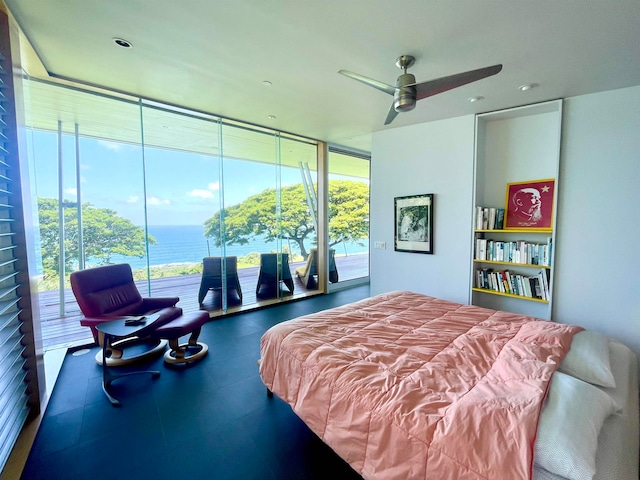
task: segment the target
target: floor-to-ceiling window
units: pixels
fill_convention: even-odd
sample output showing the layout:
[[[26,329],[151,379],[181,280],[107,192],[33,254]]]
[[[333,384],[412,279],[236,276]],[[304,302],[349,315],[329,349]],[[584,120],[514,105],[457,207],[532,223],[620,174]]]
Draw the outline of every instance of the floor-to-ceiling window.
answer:
[[[76,270],[115,262],[121,257],[136,259],[146,256],[147,248],[144,227],[144,203],[133,201],[144,178],[139,108],[137,102],[119,100],[108,96],[86,93],[71,89],[59,90],[65,94],[56,98],[49,94],[51,86],[40,82],[28,81],[24,83],[28,125],[32,127],[27,131],[33,211],[37,213],[37,240],[39,244],[38,287],[41,309],[41,323],[48,326],[45,347],[64,343],[69,334],[91,337],[75,323],[67,323],[64,318],[79,311],[69,287],[69,274]],[[101,112],[102,118],[79,114],[80,111]],[[113,118],[118,127],[104,123],[103,118]],[[42,113],[54,111],[55,115]]]
[[[331,284],[333,279],[343,282],[369,278],[369,203],[370,155],[329,146],[328,159],[328,245],[333,251],[329,257],[335,256],[337,275],[332,278],[330,271],[329,278]]]
[[[142,294],[155,296],[178,295],[183,310],[207,309],[213,316],[258,304],[322,292],[318,274],[308,276],[314,253],[326,247],[324,237],[319,241],[318,143],[312,140],[209,115],[128,97],[86,91],[25,79],[30,164],[34,198],[40,208],[38,217],[41,260],[40,291],[43,331],[50,319],[64,338],[74,328],[89,338],[89,330],[79,326],[80,312],[68,287],[68,275],[75,270],[110,263],[130,263]],[[329,175],[329,241],[341,281],[368,275],[368,161],[354,168],[359,159],[344,153],[330,153],[332,168]],[[235,257],[242,295],[231,295],[226,284],[199,297],[204,259]],[[366,225],[357,229],[339,224],[357,220]],[[46,349],[61,342],[43,335]]]
[[[140,199],[146,206],[146,227],[149,237],[148,255],[136,261],[124,257],[118,260],[149,270],[151,296],[166,296],[176,292],[177,280],[185,280],[179,294],[195,308],[194,297],[198,289],[197,281],[202,271],[202,264],[205,257],[224,257],[224,249],[205,236],[205,222],[222,208],[223,197],[222,193],[221,127],[220,118],[174,109],[169,109],[145,101],[141,110],[143,130],[144,160],[144,182],[139,183]]]

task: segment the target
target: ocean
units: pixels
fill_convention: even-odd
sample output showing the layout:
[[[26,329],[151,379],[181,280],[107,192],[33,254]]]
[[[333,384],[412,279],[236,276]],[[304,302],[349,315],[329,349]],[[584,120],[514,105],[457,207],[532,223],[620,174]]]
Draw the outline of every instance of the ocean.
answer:
[[[200,263],[205,256],[221,256],[221,247],[216,248],[213,240],[204,237],[204,226],[198,225],[189,225],[169,226],[148,226],[149,233],[158,243],[149,245],[149,258],[151,266],[185,263]],[[276,249],[276,242],[265,242],[262,238],[257,238],[245,245],[230,245],[226,247],[226,255],[242,257],[254,252],[268,252]],[[337,255],[368,252],[368,239],[364,239],[363,246],[353,243],[344,242],[334,246]],[[133,269],[146,268],[146,259],[119,255],[113,255],[110,263],[129,263]],[[283,241],[283,246],[290,246],[290,251],[300,254],[296,243]],[[307,250],[311,246],[307,244]]]

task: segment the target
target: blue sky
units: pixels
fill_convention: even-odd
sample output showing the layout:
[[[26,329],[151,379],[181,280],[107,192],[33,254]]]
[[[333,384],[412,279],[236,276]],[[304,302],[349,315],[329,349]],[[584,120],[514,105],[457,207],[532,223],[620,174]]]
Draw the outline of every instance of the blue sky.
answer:
[[[148,220],[150,225],[201,225],[221,207],[220,200],[219,161],[217,157],[158,149],[148,148],[145,152]],[[144,222],[144,193],[141,147],[87,138],[80,138],[80,186],[83,202],[89,202],[97,207],[114,209],[120,215],[141,226]],[[275,166],[254,162],[233,160],[224,162],[225,189],[224,193],[226,206],[237,204],[248,197],[276,185],[276,170]],[[30,136],[30,156],[35,166],[35,187],[34,196],[52,198],[58,198],[57,134],[53,132],[34,131]],[[66,135],[63,142],[64,186],[65,199],[75,201],[77,190],[75,156],[75,142],[73,136]],[[301,183],[299,169],[281,168],[281,185]]]

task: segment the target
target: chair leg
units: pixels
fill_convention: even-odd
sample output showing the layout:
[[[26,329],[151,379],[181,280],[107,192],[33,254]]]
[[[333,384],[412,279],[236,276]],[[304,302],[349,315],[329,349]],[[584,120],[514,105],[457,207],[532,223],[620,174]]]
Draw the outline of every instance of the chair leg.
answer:
[[[112,344],[111,339],[105,340],[105,335],[103,332],[99,332],[98,337],[99,341],[98,342],[99,346],[104,347],[105,353],[106,351],[105,357],[110,359],[119,360],[123,358],[123,352],[122,348],[115,348]]]
[[[198,338],[201,332],[201,327],[199,327],[193,331],[192,332],[189,338],[188,342],[188,346],[194,347],[199,345],[198,342]]]
[[[129,365],[147,359],[153,358],[162,355],[166,349],[167,345],[167,340],[160,340],[154,341],[143,338],[134,337],[113,342],[109,341],[104,346],[105,338],[105,334],[99,331],[97,341],[100,348],[96,354],[95,359],[97,364],[102,366],[103,360],[103,353],[102,355],[103,345],[106,351],[107,365],[115,367]],[[127,347],[144,344],[147,346],[147,350],[134,349],[127,352]]]
[[[304,287],[308,289],[314,289],[316,288],[315,277],[309,271],[306,276],[302,277]]]
[[[202,304],[205,297],[208,292],[209,288],[204,284],[201,284],[199,291],[198,298],[198,304]]]
[[[188,342],[183,344],[179,344],[180,338],[178,337],[169,339],[169,351],[165,352],[164,359],[167,364],[187,364],[199,359],[206,355],[208,351],[208,347],[206,344],[198,342],[198,338],[201,331],[201,327],[199,327],[191,332]]]
[[[287,287],[292,294],[294,291],[294,283],[292,278],[287,279],[283,280],[283,282]]]
[[[178,363],[184,361],[185,355],[185,348],[181,347],[180,342],[179,344],[179,339],[170,339],[169,342],[169,346],[171,350],[172,358]]]

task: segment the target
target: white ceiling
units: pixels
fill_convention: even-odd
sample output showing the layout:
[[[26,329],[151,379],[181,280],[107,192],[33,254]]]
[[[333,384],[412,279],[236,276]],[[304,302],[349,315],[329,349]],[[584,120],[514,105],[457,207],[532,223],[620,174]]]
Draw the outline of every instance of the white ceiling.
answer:
[[[369,150],[372,131],[640,84],[640,2],[636,0],[384,0],[122,0],[4,0],[50,74],[157,100],[364,150]],[[392,97],[337,73],[344,68],[392,85],[401,72],[394,64],[400,54],[415,55],[417,64],[409,70],[419,82],[500,63],[504,66],[500,74],[418,102],[415,111],[400,114],[390,126],[383,125]],[[131,50],[115,46],[112,37],[122,37],[134,45]],[[523,93],[517,87],[528,82],[540,84],[537,88]],[[484,102],[468,103],[468,97],[485,96]]]

